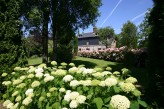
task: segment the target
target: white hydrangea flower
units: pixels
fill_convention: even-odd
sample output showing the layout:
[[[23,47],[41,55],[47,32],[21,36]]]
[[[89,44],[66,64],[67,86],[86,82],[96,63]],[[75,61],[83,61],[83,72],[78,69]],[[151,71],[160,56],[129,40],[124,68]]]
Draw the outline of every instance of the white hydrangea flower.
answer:
[[[7,76],[7,73],[2,73],[1,77],[2,76],[3,77]]]
[[[67,82],[72,80],[73,78],[73,76],[71,75],[66,75],[63,79],[63,81]]]
[[[113,74],[109,71],[104,71],[103,70],[102,75],[107,76],[105,75],[109,75]]]
[[[126,109],[130,108],[130,102],[128,98],[124,96],[120,95],[115,95],[113,96],[112,97],[110,103],[111,106],[116,109]]]
[[[35,71],[35,73],[43,73],[44,69],[43,71],[43,68],[37,68]]]
[[[5,107],[10,103],[12,102],[10,100],[6,100],[3,104],[4,108]]]
[[[23,80],[27,77],[25,76],[21,76],[20,79]]]
[[[48,90],[51,92],[55,91],[56,90],[58,89],[56,87],[52,87]]]
[[[101,73],[99,72],[95,72],[97,73],[91,74],[95,77],[100,77],[98,78],[105,76]]]
[[[17,102],[19,102],[21,100],[21,96],[17,96],[15,100]]]
[[[65,88],[60,88],[59,91],[61,92],[65,92],[66,91]]]
[[[17,109],[19,104],[20,103],[16,103],[11,109]]]
[[[68,65],[74,67],[76,65],[73,63],[71,63]]]
[[[75,80],[72,80],[70,83],[71,88],[72,87],[75,87],[79,85],[80,84],[79,81]]]
[[[105,81],[106,86],[111,86],[109,87],[116,85],[117,83],[117,79],[115,78],[107,78]]]
[[[64,107],[61,109],[69,109],[65,107]]]
[[[78,106],[78,102],[76,100],[72,100],[69,105],[71,109],[72,108],[77,108]]]
[[[43,73],[37,73],[36,72],[35,77],[40,78],[43,76]]]
[[[70,99],[70,94],[71,93],[67,94],[64,96],[64,100],[68,102],[72,99]]]
[[[137,79],[133,77],[130,77],[126,79],[125,82],[132,83],[136,83],[137,81]]]
[[[9,109],[13,106],[15,105],[13,103],[9,103],[7,106],[8,109]]]
[[[48,68],[45,66],[47,65],[43,63],[39,65],[38,68]]]
[[[77,72],[78,68],[77,67],[73,67],[68,70],[70,74],[71,73],[72,74]]]
[[[79,93],[74,91],[70,93],[70,98],[71,100],[75,100],[79,95]]]
[[[32,101],[31,97],[27,97],[23,100],[22,104],[26,105],[26,106],[30,104]]]
[[[2,82],[3,85],[7,86],[11,84],[11,81],[6,81]]]
[[[124,84],[120,84],[122,85],[120,86],[123,91],[128,93],[135,90],[135,86],[131,83],[122,83]]]
[[[86,86],[91,86],[91,80],[81,80],[79,81],[81,85]]]
[[[56,64],[57,66],[57,62],[56,61],[52,61],[51,64],[55,66]]]
[[[76,99],[79,104],[81,104],[85,102],[86,98],[87,97],[83,95],[79,95]]]
[[[16,71],[20,71],[21,67],[15,67],[14,70]]]
[[[27,89],[25,93],[26,95],[30,95],[28,94],[33,93],[33,89]]]
[[[14,72],[10,73],[13,75],[16,73]]]
[[[93,69],[85,69],[83,72],[83,74],[91,74],[96,71]]]
[[[35,72],[36,68],[32,66],[31,66],[29,70],[28,69],[28,73],[30,73]]]
[[[44,74],[44,77],[49,76],[51,75],[49,74]]]
[[[52,71],[51,74],[57,76],[62,76],[66,75],[66,71],[61,69],[57,69],[59,70],[56,70],[56,72]]]
[[[51,93],[47,93],[47,95],[46,93],[47,97],[51,97]]]
[[[23,88],[27,85],[24,83],[22,83],[16,86],[18,88]]]
[[[23,81],[20,79],[16,79],[18,80],[13,80],[13,85],[16,85],[21,83]]]
[[[44,79],[45,83],[46,82],[54,80],[54,77],[53,76],[46,76]]]
[[[13,97],[19,94],[19,91],[15,91],[12,95],[12,97]]]
[[[71,92],[71,90],[68,90],[67,89],[66,94],[70,94]]]
[[[102,87],[106,86],[106,85],[105,81],[100,81],[99,86],[103,86]]]
[[[38,87],[40,84],[40,82],[38,81],[34,81],[31,85],[32,88]]]
[[[82,67],[78,69],[77,73],[81,73],[85,70],[87,69],[84,67]]]
[[[33,78],[34,76],[34,74],[30,74],[26,77],[29,78]]]

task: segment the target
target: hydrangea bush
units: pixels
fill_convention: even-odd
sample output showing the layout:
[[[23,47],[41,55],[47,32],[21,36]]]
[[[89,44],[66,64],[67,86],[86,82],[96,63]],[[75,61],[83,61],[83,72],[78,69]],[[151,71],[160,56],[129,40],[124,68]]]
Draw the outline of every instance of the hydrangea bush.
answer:
[[[86,68],[82,65],[76,67],[74,63],[66,64],[68,63],[61,63],[59,66],[56,61],[51,62],[52,66],[48,67],[44,64],[34,67],[35,66],[26,67],[28,68],[15,67],[14,71],[9,74],[5,73],[1,75],[7,79],[1,83],[8,88],[3,96],[4,101],[3,106],[9,109],[75,109],[73,108],[82,109],[122,109],[126,109],[130,108],[135,109],[139,108],[140,106],[145,107],[147,106],[145,102],[141,100],[141,93],[136,86],[137,82],[136,78],[132,77],[128,74],[129,70],[125,68],[122,69],[122,72],[115,71],[114,73],[110,72],[111,68],[109,66],[105,71]]]

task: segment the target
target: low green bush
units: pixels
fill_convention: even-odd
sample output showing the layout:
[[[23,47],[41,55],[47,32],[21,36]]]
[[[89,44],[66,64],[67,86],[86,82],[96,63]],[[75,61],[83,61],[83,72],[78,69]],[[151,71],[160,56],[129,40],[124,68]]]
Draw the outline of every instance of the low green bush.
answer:
[[[3,105],[10,109],[68,109],[72,108],[85,109],[115,109],[138,109],[143,107],[147,107],[147,105],[142,99],[142,94],[136,86],[138,82],[136,78],[129,76],[129,70],[125,68],[122,69],[122,72],[115,71],[113,73],[109,71],[104,71],[100,68],[96,68],[98,70],[85,68],[84,66],[76,66],[72,63],[69,64],[65,63],[57,64],[56,60],[51,62],[52,66],[48,67],[44,64],[34,67],[35,66],[25,67],[27,68],[15,67],[13,72],[9,73],[11,74],[3,73],[2,75],[5,79],[2,84],[7,88],[6,92],[3,96],[4,101]],[[112,69],[106,68],[110,71]]]

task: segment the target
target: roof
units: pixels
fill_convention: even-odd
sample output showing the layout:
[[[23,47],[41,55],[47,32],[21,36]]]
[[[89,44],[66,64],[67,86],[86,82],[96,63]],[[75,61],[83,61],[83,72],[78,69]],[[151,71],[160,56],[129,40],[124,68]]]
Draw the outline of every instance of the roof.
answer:
[[[98,36],[94,34],[96,33],[91,32],[89,33],[84,33],[79,35],[78,38],[87,38],[92,37],[96,37]]]

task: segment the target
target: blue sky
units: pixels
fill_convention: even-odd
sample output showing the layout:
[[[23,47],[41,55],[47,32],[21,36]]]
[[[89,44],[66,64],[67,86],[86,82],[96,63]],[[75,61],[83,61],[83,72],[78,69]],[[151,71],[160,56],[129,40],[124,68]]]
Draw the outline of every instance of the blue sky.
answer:
[[[151,0],[102,0],[102,5],[99,9],[101,15],[102,16],[98,17],[98,20],[96,24],[97,28],[103,27],[110,26],[114,29],[117,34],[121,32],[122,25],[128,21],[129,20],[133,22],[134,24],[139,25],[143,20],[146,12],[148,8],[152,8],[153,6],[153,1]],[[92,26],[89,26],[89,28],[84,30],[84,33],[88,32],[92,32]],[[82,31],[83,30],[79,31],[82,32]]]

